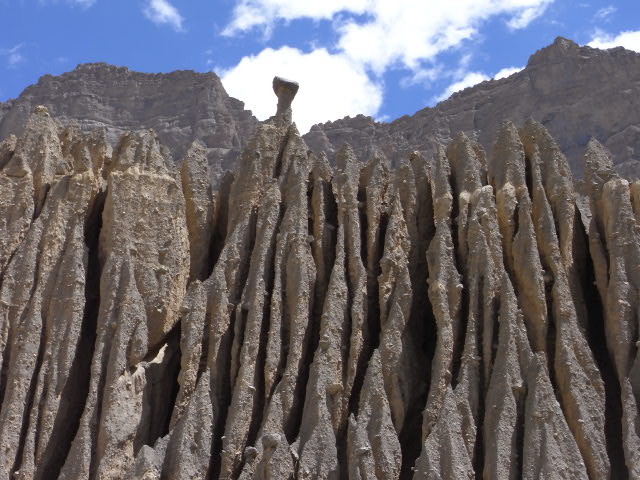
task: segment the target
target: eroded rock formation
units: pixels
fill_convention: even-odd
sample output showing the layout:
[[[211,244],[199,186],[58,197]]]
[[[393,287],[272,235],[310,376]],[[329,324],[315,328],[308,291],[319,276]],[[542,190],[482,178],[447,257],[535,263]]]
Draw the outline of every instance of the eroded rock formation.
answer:
[[[532,55],[524,69],[507,78],[484,82],[455,94],[432,108],[428,107],[386,123],[361,115],[351,118],[322,120],[327,122],[315,126],[303,137],[306,144],[319,155],[324,151],[333,166],[337,152],[345,142],[350,144],[357,158],[365,162],[380,150],[395,167],[416,150],[428,159],[437,154],[438,146],[448,144],[460,131],[479,142],[489,154],[502,120],[508,118],[520,125],[530,118],[538,119],[550,132],[566,156],[574,177],[581,178],[583,173],[581,157],[589,139],[594,136],[613,153],[614,168],[623,177],[634,180],[640,179],[640,54],[621,48],[602,50],[579,45],[567,39],[557,38],[553,43]],[[31,112],[36,105],[43,105],[64,125],[75,123],[84,131],[104,129],[109,143],[114,146],[124,132],[152,128],[172,153],[173,160],[179,163],[194,141],[200,141],[205,149],[213,185],[217,186],[225,171],[234,169],[238,157],[253,135],[258,122],[240,100],[228,96],[218,76],[214,72],[201,73],[190,71],[150,74],[102,63],[80,64],[73,71],[57,76],[45,75],[15,98],[0,104],[0,141],[11,135],[21,135]]]
[[[640,54],[620,47],[608,50],[602,50],[580,45],[559,36],[553,43],[533,54],[524,69],[506,78],[486,81],[457,93],[433,107],[422,108],[412,115],[405,115],[390,122],[377,122],[363,115],[338,119],[314,126],[303,139],[315,151],[326,151],[331,160],[344,142],[348,142],[360,157],[368,158],[377,150],[382,150],[394,165],[416,150],[428,157],[435,155],[440,144],[448,144],[460,131],[476,139],[490,155],[501,121],[507,118],[520,125],[530,118],[536,118],[549,130],[564,153],[575,178],[583,177],[582,155],[590,138],[595,137],[613,153],[614,168],[622,176],[635,180],[640,178]]]
[[[292,89],[278,82],[278,114],[262,124],[217,192],[211,192],[205,147],[195,142],[186,152],[179,171],[153,131],[123,135],[113,150],[105,137],[61,127],[45,108],[36,108],[20,138],[10,137],[0,145],[0,477],[25,479],[372,478],[461,479],[640,478],[640,324],[640,185],[618,177],[607,150],[594,140],[583,155],[591,216],[579,213],[567,160],[543,125],[529,120],[519,131],[510,121],[501,124],[489,159],[480,145],[461,133],[430,158],[415,152],[392,169],[381,152],[361,166],[349,145],[337,152],[335,169],[308,149],[291,120]]]
[[[232,169],[238,156],[254,133],[258,122],[241,101],[231,97],[227,94],[218,76],[214,72],[200,73],[189,71],[151,74],[131,71],[127,68],[100,63],[79,64],[74,70],[58,76],[45,75],[23,91],[19,97],[0,104],[0,141],[12,134],[21,136],[31,112],[38,105],[45,105],[51,114],[64,125],[75,124],[83,131],[104,130],[108,143],[115,147],[124,132],[153,129],[171,152],[175,162],[181,160],[194,141],[199,141],[204,149],[210,168],[211,179],[216,185],[226,170]]]

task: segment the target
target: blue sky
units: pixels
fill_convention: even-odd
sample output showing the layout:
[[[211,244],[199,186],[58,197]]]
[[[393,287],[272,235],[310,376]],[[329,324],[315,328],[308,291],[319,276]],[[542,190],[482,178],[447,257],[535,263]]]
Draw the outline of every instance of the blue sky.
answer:
[[[0,102],[14,97],[45,73],[59,74],[73,69],[78,63],[102,61],[144,72],[165,72],[178,69],[218,72],[228,92],[244,102],[261,120],[274,112],[275,98],[271,90],[271,79],[276,73],[300,81],[301,87],[294,105],[294,118],[303,134],[312,124],[362,113],[380,120],[391,120],[434,104],[460,89],[486,79],[507,75],[525,66],[529,56],[561,35],[582,43],[607,48],[620,45],[640,52],[640,0],[609,1],[523,0],[293,0],[0,0]]]

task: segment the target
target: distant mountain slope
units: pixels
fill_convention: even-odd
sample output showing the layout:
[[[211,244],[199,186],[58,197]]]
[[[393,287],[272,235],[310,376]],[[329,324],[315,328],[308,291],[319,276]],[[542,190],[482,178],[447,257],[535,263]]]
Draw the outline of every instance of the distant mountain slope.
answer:
[[[429,156],[434,152],[436,144],[450,142],[453,132],[463,131],[477,140],[490,154],[493,140],[502,121],[508,119],[519,125],[531,117],[541,122],[557,140],[577,178],[582,176],[581,156],[589,139],[594,136],[612,152],[617,171],[625,177],[640,178],[640,54],[619,48],[606,51],[580,46],[569,40],[559,37],[553,44],[535,53],[524,70],[504,79],[487,81],[458,93],[435,107],[422,109],[412,116],[404,116],[390,123],[380,123],[361,115],[314,126],[303,139],[315,152],[326,151],[332,161],[337,149],[345,142],[350,143],[359,159],[365,162],[374,150],[381,149],[394,163],[416,149]],[[178,162],[194,140],[200,140],[205,145],[212,178],[218,179],[223,171],[232,168],[239,153],[255,131],[257,120],[241,101],[228,96],[216,74],[180,71],[164,74],[135,73],[126,68],[99,63],[80,65],[74,70],[59,76],[44,75],[37,83],[26,88],[19,98],[0,104],[0,140],[21,132],[28,115],[36,105],[45,105],[62,123],[77,122],[83,130],[105,127],[110,140],[115,141],[123,131],[153,128]]]
[[[612,152],[617,169],[622,175],[636,178],[640,177],[640,54],[619,48],[604,51],[587,47],[581,47],[572,41],[558,37],[554,43],[531,56],[525,69],[505,79],[487,81],[458,93],[435,107],[422,109],[412,116],[404,116],[390,123],[376,123],[370,117],[358,116],[314,126],[303,139],[315,151],[325,150],[331,159],[344,142],[349,142],[363,161],[377,148],[385,152],[394,163],[409,152],[416,150],[431,154],[437,142],[449,142],[455,132],[463,131],[476,137],[489,153],[500,123],[508,118],[516,124],[523,124],[530,116],[541,122],[555,138],[568,159],[574,174],[582,176],[581,157],[590,138],[595,137]]]
[[[213,176],[232,167],[237,156],[254,132],[258,122],[240,101],[227,94],[218,76],[213,73],[198,73],[191,71],[178,71],[165,74],[151,74],[135,72],[123,67],[117,67],[101,63],[79,65],[75,70],[59,76],[44,75],[37,83],[26,88],[18,98],[0,105],[0,140],[11,134],[20,134],[30,113],[36,105],[45,105],[54,117],[65,123],[76,121],[84,131],[104,127],[112,143],[125,131],[152,128],[178,161],[194,140],[200,140],[207,149],[207,155]]]

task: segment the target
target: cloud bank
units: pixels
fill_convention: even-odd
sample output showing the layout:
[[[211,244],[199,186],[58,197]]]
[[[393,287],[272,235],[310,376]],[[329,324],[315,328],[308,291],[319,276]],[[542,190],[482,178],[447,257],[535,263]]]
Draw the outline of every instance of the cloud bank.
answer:
[[[598,30],[588,45],[595,48],[604,49],[614,48],[620,46],[640,53],[640,30],[636,31],[624,31],[616,35],[609,34]]]
[[[306,53],[292,47],[283,47],[277,50],[269,48],[262,50],[258,55],[245,57],[234,68],[219,71],[222,81],[230,95],[242,99],[259,119],[265,119],[275,113],[277,100],[271,89],[272,78],[276,75],[294,79],[301,85],[293,106],[294,120],[302,133],[306,133],[313,124],[331,118],[339,118],[357,112],[373,116],[378,110],[382,102],[382,87],[370,79],[363,69],[344,56],[332,54],[322,48]]]
[[[412,84],[429,77],[428,72],[433,72],[436,58],[444,52],[461,48],[464,43],[477,37],[483,24],[491,19],[500,18],[508,29],[515,30],[525,28],[543,13],[554,0],[460,0],[454,9],[449,3],[424,0],[328,0],[321,2],[302,2],[298,0],[240,0],[234,9],[231,20],[222,32],[227,36],[240,36],[254,30],[259,30],[268,35],[278,26],[300,19],[329,22],[336,37],[335,43],[329,46],[318,47],[306,52],[286,47],[275,50],[267,48],[256,55],[246,56],[235,66],[221,72],[224,84],[231,94],[243,99],[259,118],[264,118],[263,106],[257,103],[255,77],[249,83],[242,75],[250,71],[258,72],[258,65],[268,71],[289,76],[301,82],[301,91],[296,101],[297,111],[304,110],[303,102],[311,104],[311,99],[305,99],[302,89],[307,89],[307,95],[315,99],[316,108],[307,114],[309,118],[299,119],[302,132],[308,125],[329,119],[360,113],[375,116],[382,103],[381,76],[391,69],[403,69],[410,72],[411,79],[405,84]],[[469,72],[462,76],[456,76],[455,81],[442,95],[455,89],[489,77],[479,72]],[[340,77],[340,95],[329,95],[323,85],[336,85],[335,77]],[[278,72],[277,68],[286,68],[287,71]],[[267,114],[273,113],[269,107]]]

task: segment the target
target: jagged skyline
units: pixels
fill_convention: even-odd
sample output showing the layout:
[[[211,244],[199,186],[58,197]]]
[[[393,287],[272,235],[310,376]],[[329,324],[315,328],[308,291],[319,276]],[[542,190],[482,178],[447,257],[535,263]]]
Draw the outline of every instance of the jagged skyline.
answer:
[[[170,71],[175,69],[214,70],[219,73],[228,92],[246,103],[260,120],[271,114],[272,107],[268,85],[274,73],[297,78],[303,87],[298,95],[297,124],[303,134],[311,124],[362,113],[378,119],[391,120],[437,102],[457,90],[489,78],[506,75],[523,67],[530,53],[552,42],[557,35],[603,47],[619,45],[640,51],[640,7],[631,0],[619,2],[596,1],[576,3],[565,0],[467,0],[462,7],[454,9],[445,4],[420,1],[384,2],[380,0],[337,0],[329,2],[293,2],[289,0],[243,0],[232,2],[182,2],[175,0],[112,1],[98,0],[0,0],[0,16],[9,19],[0,40],[0,102],[14,97],[45,73],[57,74],[73,69],[77,63],[102,61],[146,72]]]

